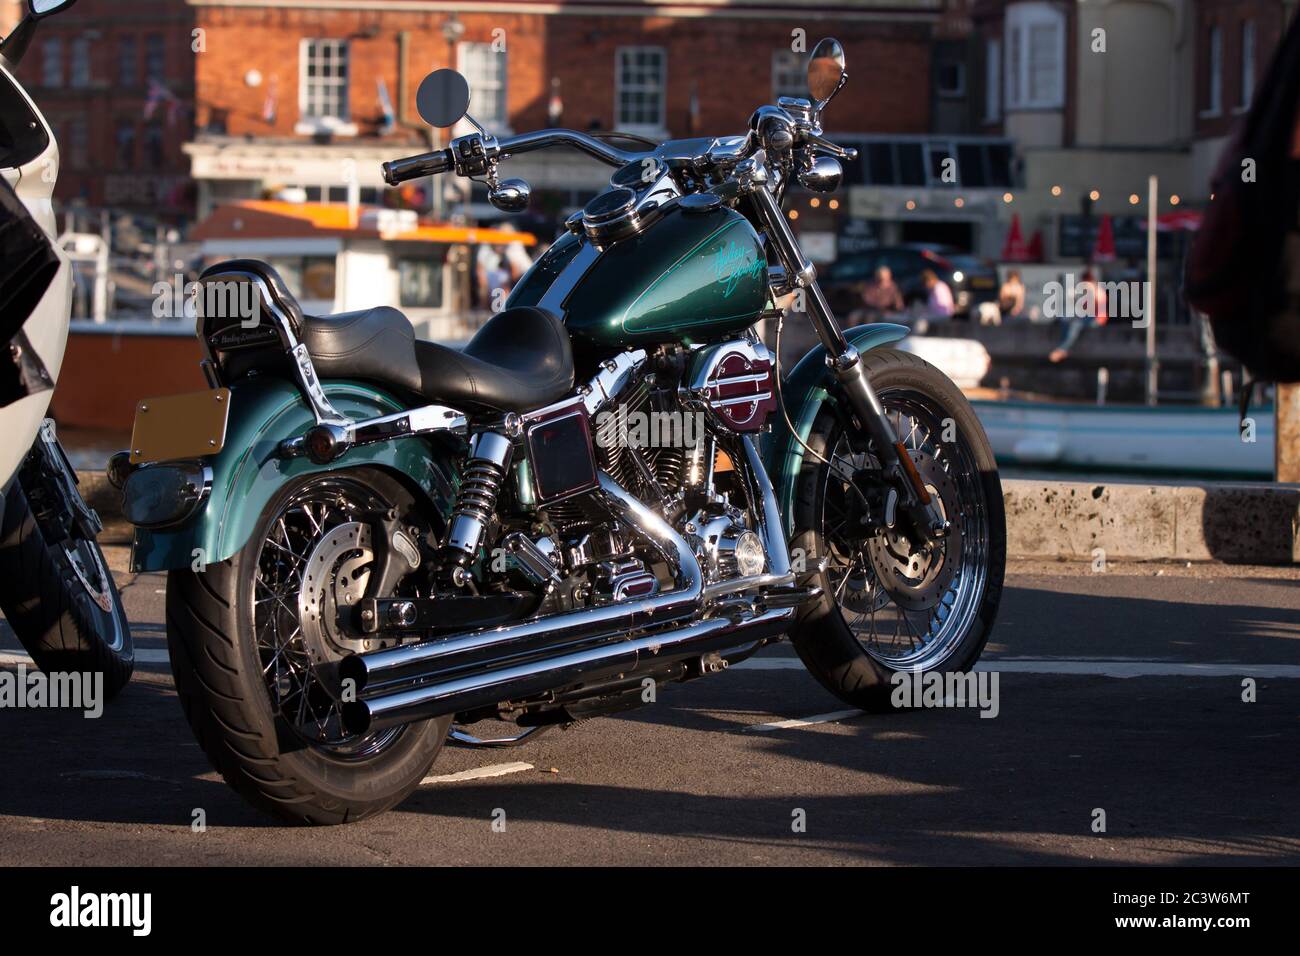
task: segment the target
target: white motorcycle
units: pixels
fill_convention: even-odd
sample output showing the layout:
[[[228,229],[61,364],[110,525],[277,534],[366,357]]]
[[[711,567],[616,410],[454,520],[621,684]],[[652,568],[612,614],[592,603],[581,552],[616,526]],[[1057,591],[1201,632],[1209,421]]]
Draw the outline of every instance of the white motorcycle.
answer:
[[[73,469],[46,414],[66,346],[72,303],[72,273],[68,258],[58,246],[52,196],[58,173],[58,148],[48,123],[12,73],[27,49],[41,19],[71,7],[76,0],[27,0],[27,15],[0,44],[0,192],[0,242],[6,294],[0,306],[0,606],[13,631],[44,672],[104,672],[106,696],[112,696],[130,680],[135,656],[125,613],[112,576],[96,538],[103,525],[81,497]]]

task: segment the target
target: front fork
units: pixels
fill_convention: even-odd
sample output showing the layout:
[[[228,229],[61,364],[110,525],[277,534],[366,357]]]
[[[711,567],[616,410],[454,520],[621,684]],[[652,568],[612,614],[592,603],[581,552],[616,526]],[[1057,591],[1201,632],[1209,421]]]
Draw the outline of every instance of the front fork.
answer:
[[[881,459],[886,480],[898,490],[918,532],[930,543],[945,536],[949,525],[895,431],[863,367],[860,354],[847,340],[816,281],[816,267],[803,254],[771,189],[765,184],[756,184],[750,194],[792,282],[804,290],[809,313],[822,344],[827,352],[827,364],[836,377],[858,422],[869,434]]]

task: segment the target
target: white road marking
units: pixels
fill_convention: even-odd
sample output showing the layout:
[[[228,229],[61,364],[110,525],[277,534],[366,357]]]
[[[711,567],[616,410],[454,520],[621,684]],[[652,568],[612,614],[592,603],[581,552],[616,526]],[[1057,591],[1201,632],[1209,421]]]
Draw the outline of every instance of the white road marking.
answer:
[[[861,715],[863,711],[855,709],[849,709],[811,716],[806,718],[790,719],[761,724],[747,725],[741,729],[747,732],[763,732],[772,730],[796,728],[817,724],[837,721]]]
[[[533,765],[522,762],[512,762],[503,764],[490,765],[445,775],[432,775],[422,779],[421,784],[448,783],[495,777],[534,769]]]
[[[988,659],[977,664],[974,670],[1051,675],[1086,676],[1102,676],[1123,679],[1142,677],[1247,677],[1285,679],[1300,679],[1300,665],[1268,664],[1179,662],[1164,660],[1069,658],[1039,658],[1035,659]],[[758,658],[741,662],[728,669],[787,670],[804,670],[804,664],[797,658]]]
[[[143,664],[166,664],[170,663],[167,651],[151,649],[136,649],[135,654],[135,662]],[[24,652],[0,651],[0,665],[10,664],[14,665],[21,664],[33,666],[32,657]]]

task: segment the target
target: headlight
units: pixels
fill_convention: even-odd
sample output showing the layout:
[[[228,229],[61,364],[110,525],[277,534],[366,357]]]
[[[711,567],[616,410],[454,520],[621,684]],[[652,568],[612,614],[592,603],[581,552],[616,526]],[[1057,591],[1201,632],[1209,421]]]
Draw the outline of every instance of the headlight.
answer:
[[[954,283],[958,283],[962,282],[965,277],[963,272],[959,270],[954,271],[952,276]]]
[[[177,463],[145,466],[131,473],[126,479],[122,488],[123,514],[134,525],[151,528],[163,527],[180,523],[195,513],[205,500],[210,490],[212,478],[211,469],[200,463]]]

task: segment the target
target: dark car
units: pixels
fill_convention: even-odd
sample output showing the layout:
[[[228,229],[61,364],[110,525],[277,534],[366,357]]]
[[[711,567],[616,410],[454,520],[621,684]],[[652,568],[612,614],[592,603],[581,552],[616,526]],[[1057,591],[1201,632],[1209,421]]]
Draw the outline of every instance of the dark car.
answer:
[[[820,277],[822,287],[835,313],[845,318],[863,307],[861,295],[863,285],[873,277],[877,268],[883,265],[890,269],[908,307],[927,298],[921,277],[926,268],[933,271],[952,289],[956,316],[965,317],[982,302],[996,301],[999,289],[996,269],[993,262],[947,246],[917,243],[877,248],[839,258]]]

